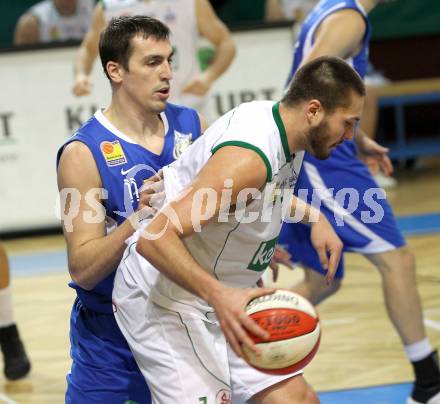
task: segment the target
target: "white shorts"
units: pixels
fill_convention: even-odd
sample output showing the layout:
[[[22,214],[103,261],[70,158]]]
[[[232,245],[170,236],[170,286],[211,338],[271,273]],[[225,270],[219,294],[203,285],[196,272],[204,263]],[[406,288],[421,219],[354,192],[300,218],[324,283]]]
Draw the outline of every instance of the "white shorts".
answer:
[[[226,342],[225,338],[215,318],[203,320],[199,316],[171,311],[158,306],[146,297],[130,276],[125,277],[122,270],[118,269],[115,279],[113,294],[113,300],[116,307],[115,318],[133,353],[138,365],[150,388],[154,404],[176,403],[227,404],[231,401],[235,404],[247,402],[251,397],[267,388],[302,372],[283,376],[268,375],[253,368],[235,354]]]

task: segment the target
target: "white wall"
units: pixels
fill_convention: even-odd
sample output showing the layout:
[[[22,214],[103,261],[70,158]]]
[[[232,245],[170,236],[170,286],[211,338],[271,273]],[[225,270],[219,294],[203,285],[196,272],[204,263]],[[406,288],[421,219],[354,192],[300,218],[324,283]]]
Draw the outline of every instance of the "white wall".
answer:
[[[71,93],[73,71],[72,62],[76,48],[64,48],[0,54],[0,233],[9,231],[35,229],[53,226],[59,223],[55,215],[55,203],[57,194],[55,161],[58,148],[68,136],[98,108],[106,106],[110,98],[109,86],[99,63],[96,63],[93,75],[94,88],[91,96],[76,98]],[[216,117],[243,101],[254,99],[275,99],[279,97],[290,66],[292,53],[289,28],[240,32],[234,34],[238,52],[231,67],[215,84],[209,99],[209,116]]]

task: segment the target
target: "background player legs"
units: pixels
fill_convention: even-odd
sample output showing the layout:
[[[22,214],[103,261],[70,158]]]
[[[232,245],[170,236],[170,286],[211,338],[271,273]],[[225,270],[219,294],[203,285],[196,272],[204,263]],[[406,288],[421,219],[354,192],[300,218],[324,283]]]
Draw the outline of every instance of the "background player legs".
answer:
[[[407,356],[413,367],[415,375],[414,396],[419,397],[415,402],[411,396],[407,403],[424,402],[435,403],[440,402],[440,373],[437,355],[426,336],[423,320],[423,311],[417,287],[414,255],[406,246],[386,253],[365,255],[378,269],[382,277],[382,284],[386,307],[389,316],[402,341]]]
[[[22,378],[30,371],[30,363],[23,346],[18,333],[17,327],[14,321],[12,298],[12,293],[10,285],[9,265],[6,252],[0,243],[0,346],[3,354],[4,362],[4,372],[6,377],[11,380]]]
[[[402,247],[385,253],[368,255],[365,256],[374,264],[381,274],[383,291],[387,312],[402,341],[405,346],[418,342],[427,337],[424,329],[422,308],[420,298],[417,289],[415,265],[415,258],[413,253],[406,247]]]
[[[273,403],[282,404],[293,404],[297,403],[308,404],[312,404],[319,403],[319,400],[316,394],[306,381],[303,376],[297,376],[279,383],[268,388],[253,396],[249,403],[256,404],[269,404]]]
[[[417,289],[414,254],[405,246],[388,252],[382,253],[365,255],[376,267],[381,275],[385,303],[388,314],[403,343],[406,354],[413,367],[415,375],[415,389],[421,389],[421,396],[432,397],[440,390],[440,375],[437,356],[426,336],[423,320],[423,314],[421,302]],[[341,282],[336,279],[328,286],[323,275],[313,270],[305,270],[305,279],[290,289],[309,299],[313,304],[317,304],[334,293],[339,289]]]
[[[408,248],[404,247],[384,253],[365,255],[376,267],[382,276],[383,290],[387,312],[405,346],[420,341],[426,337],[423,324],[423,317],[420,299],[416,286],[415,267],[415,259],[413,253]],[[306,270],[304,280],[294,286],[293,291],[302,295],[316,305],[336,292],[340,287],[342,282],[338,279],[334,279],[330,285],[326,284],[323,275],[313,270]]]
[[[10,282],[9,271],[9,265],[8,260],[4,248],[1,243],[0,246],[0,290],[2,290],[8,287]]]
[[[305,269],[304,274],[304,279],[300,282],[294,285],[291,290],[301,295],[307,299],[313,304],[316,305],[335,293],[340,289],[342,283],[340,279],[336,278],[332,281],[330,285],[327,285],[324,278],[322,274],[310,269]]]

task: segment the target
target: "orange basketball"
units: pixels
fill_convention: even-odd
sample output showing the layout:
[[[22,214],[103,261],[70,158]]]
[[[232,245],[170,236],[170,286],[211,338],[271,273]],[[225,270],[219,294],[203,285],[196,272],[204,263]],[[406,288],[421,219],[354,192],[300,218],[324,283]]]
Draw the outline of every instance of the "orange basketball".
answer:
[[[250,335],[262,353],[258,356],[243,345],[243,349],[247,362],[254,367],[266,373],[283,375],[295,372],[304,368],[312,359],[318,350],[321,333],[318,315],[312,304],[300,295],[287,290],[278,290],[274,293],[262,296],[251,301],[246,308],[247,314],[263,328],[269,332],[270,337],[266,340]]]

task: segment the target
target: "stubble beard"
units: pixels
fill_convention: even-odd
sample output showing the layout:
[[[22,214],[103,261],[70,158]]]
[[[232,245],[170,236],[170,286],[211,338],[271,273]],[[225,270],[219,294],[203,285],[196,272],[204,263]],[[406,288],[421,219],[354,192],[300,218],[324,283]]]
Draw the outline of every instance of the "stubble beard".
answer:
[[[328,123],[324,119],[317,127],[310,128],[308,136],[311,154],[315,157],[320,160],[325,160],[330,156],[331,152],[329,145],[329,127]]]

